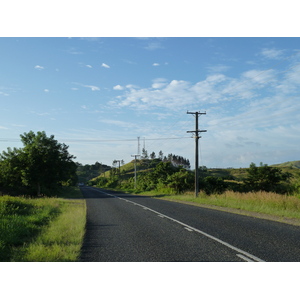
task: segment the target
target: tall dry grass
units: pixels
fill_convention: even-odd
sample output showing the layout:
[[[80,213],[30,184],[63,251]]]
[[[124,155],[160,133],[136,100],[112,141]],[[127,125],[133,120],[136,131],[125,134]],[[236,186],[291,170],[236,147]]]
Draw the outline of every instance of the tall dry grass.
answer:
[[[215,205],[216,206],[233,208],[262,213],[283,217],[292,218],[300,218],[300,200],[298,197],[278,194],[270,192],[266,192],[262,191],[258,192],[254,192],[242,193],[230,191],[227,191],[222,194],[207,195],[201,191],[196,199],[193,192],[181,195],[164,196],[169,199],[193,202],[201,204]]]

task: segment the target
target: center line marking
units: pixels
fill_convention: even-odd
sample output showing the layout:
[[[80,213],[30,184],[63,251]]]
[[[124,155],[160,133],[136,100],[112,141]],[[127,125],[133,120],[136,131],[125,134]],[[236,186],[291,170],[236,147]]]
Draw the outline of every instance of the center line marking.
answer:
[[[222,240],[211,235],[203,231],[199,230],[180,221],[163,214],[160,213],[152,209],[145,206],[126,199],[118,197],[115,198],[117,198],[143,208],[147,208],[147,210],[151,211],[158,215],[158,216],[166,218],[177,223],[181,225],[186,229],[188,228],[192,231],[198,232],[198,233],[207,237],[231,249],[239,253],[237,256],[245,260],[248,259],[250,262],[250,260],[259,262],[263,262],[265,261],[253,255],[234,246],[226,242],[222,241]],[[101,193],[111,196],[114,196],[112,195],[101,191],[97,189],[94,189]]]
[[[194,231],[190,228],[186,227],[183,228],[191,232]]]

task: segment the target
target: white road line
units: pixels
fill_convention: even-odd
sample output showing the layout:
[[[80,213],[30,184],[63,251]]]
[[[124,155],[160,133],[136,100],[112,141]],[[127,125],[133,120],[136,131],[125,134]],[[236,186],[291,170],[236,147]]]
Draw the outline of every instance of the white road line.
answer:
[[[184,229],[186,229],[188,231],[192,232],[193,230],[187,227],[184,227]]]
[[[209,234],[203,231],[199,230],[180,221],[172,218],[166,215],[160,213],[152,209],[145,206],[126,199],[109,194],[105,192],[99,191],[98,189],[94,189],[98,191],[105,194],[119,199],[130,203],[134,205],[139,206],[153,212],[159,216],[162,217],[166,218],[177,223],[181,225],[187,229],[188,228],[192,231],[198,232],[198,233],[207,237],[231,249],[239,253],[240,254],[236,254],[241,256],[238,256],[243,259],[252,259],[252,261],[263,262],[265,261],[247,252],[240,249]]]
[[[254,262],[254,260],[252,260],[249,258],[241,254],[237,254],[235,255],[242,259],[248,262]]]

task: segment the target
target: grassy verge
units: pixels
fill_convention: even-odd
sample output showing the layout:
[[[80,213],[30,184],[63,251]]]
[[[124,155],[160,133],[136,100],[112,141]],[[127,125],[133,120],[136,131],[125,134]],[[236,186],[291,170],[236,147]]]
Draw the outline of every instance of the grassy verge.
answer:
[[[239,193],[237,192],[227,191],[222,194],[207,195],[204,193],[200,193],[196,199],[193,192],[180,195],[166,195],[159,192],[150,192],[141,193],[139,194],[149,196],[171,200],[182,201],[187,202],[225,208],[230,208],[269,215],[284,218],[288,218],[300,220],[300,201],[299,197],[282,195],[274,193],[262,192]]]
[[[57,218],[50,222],[49,226],[43,229],[40,235],[31,243],[27,246],[24,247],[24,252],[20,261],[56,262],[69,261],[73,262],[78,260],[79,257],[84,235],[84,231],[86,219],[86,211],[85,202],[82,200],[64,200],[60,199],[61,209],[61,213]]]
[[[79,257],[85,231],[86,213],[86,206],[84,200],[74,199],[70,200],[59,198],[50,198],[28,199],[17,197],[6,197],[0,197],[0,261],[47,261],[51,262],[60,261],[76,261]]]

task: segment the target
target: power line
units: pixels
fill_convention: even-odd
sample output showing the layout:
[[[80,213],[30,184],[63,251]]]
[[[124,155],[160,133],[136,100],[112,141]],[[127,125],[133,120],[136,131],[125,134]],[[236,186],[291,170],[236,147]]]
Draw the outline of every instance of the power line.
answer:
[[[120,140],[122,139],[116,140],[118,139],[113,140],[109,140],[91,139],[60,139],[58,140],[62,140],[65,142],[82,143],[87,142],[91,143],[94,142],[98,143],[107,142],[128,142],[135,141],[136,143],[136,139],[126,139]],[[160,138],[150,138],[148,139],[146,138],[144,139],[149,141],[152,140],[162,140],[181,139],[186,139],[187,137],[164,137]],[[7,138],[0,138],[0,142],[19,142],[21,141],[17,139]]]

